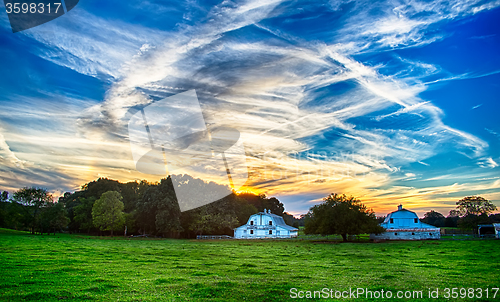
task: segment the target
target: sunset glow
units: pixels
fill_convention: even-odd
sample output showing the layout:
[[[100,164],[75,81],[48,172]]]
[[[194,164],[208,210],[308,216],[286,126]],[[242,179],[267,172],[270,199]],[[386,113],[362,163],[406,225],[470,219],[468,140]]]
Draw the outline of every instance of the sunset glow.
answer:
[[[354,195],[381,216],[393,211],[399,203],[420,215],[432,209],[447,215],[459,199],[469,195],[481,195],[500,208],[500,65],[499,2],[468,1],[400,2],[329,1],[318,2],[261,1],[224,2],[211,6],[174,3],[160,9],[151,2],[139,7],[112,0],[122,17],[120,21],[94,1],[83,1],[65,16],[37,27],[13,34],[6,15],[0,14],[2,64],[0,68],[0,190],[14,191],[25,186],[41,186],[59,196],[101,176],[125,182],[145,179],[154,182],[165,176],[143,174],[137,171],[131,152],[127,124],[133,114],[145,106],[172,95],[195,89],[207,124],[237,129],[245,148],[249,179],[239,191],[278,197],[290,214],[299,215],[331,193]],[[187,168],[171,172],[176,174],[189,173]],[[207,175],[204,180],[222,182]]]

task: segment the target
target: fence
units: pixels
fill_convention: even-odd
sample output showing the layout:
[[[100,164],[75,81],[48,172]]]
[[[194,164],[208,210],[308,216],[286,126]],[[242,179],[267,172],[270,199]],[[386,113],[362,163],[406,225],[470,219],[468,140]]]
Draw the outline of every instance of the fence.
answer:
[[[233,237],[226,235],[197,235],[196,239],[234,239]]]

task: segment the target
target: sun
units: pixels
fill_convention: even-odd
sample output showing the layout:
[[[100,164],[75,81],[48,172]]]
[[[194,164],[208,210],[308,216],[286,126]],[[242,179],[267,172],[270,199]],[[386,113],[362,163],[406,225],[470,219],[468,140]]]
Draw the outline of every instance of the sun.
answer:
[[[252,187],[248,186],[242,186],[239,190],[235,190],[235,193],[238,194],[251,193],[249,194],[259,195],[263,193],[264,193],[264,191],[257,188]]]

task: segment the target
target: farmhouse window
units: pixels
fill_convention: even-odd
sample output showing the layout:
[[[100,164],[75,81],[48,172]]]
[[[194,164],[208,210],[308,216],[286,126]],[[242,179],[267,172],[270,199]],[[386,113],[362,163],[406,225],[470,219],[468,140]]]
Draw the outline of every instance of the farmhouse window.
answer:
[[[253,234],[253,230],[250,230],[250,234]]]
[[[253,225],[255,223],[252,221],[250,221],[250,225]]]
[[[269,221],[269,225],[272,225],[272,221]]]
[[[393,219],[391,217],[390,222],[391,224],[394,223]]]
[[[397,236],[398,234],[399,233],[395,233],[393,234]]]
[[[269,230],[269,234],[272,235],[272,230]]]
[[[414,218],[414,223],[418,223],[418,219],[416,218]]]
[[[412,235],[415,235],[414,231],[413,233],[412,231]]]

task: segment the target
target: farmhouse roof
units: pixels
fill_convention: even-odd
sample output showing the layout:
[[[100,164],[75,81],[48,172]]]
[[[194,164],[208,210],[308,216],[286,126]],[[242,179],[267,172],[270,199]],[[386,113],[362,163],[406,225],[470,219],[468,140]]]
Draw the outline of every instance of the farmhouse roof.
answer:
[[[264,211],[251,215],[251,217],[257,215],[262,215],[272,217],[274,221],[275,225],[279,226],[283,228],[291,231],[298,230],[298,229],[293,227],[286,224],[283,218],[283,217],[270,213],[270,210],[268,210],[264,209]],[[246,224],[239,227],[237,228],[244,227]]]
[[[415,218],[419,225],[414,227],[420,228],[424,228],[428,229],[432,228],[436,228],[436,227],[420,221],[417,214],[415,212],[404,209],[402,205],[398,205],[398,210],[393,212],[389,213],[384,221],[381,225],[382,226],[386,228],[397,228],[398,224],[399,223],[393,224],[391,224],[391,219],[394,221],[401,219],[406,219],[415,220]]]
[[[291,226],[287,225],[284,221],[283,217],[270,213],[270,210],[268,213],[262,212],[257,213],[257,215],[266,215],[272,217],[276,224],[283,228],[290,230],[297,230],[297,229]]]

